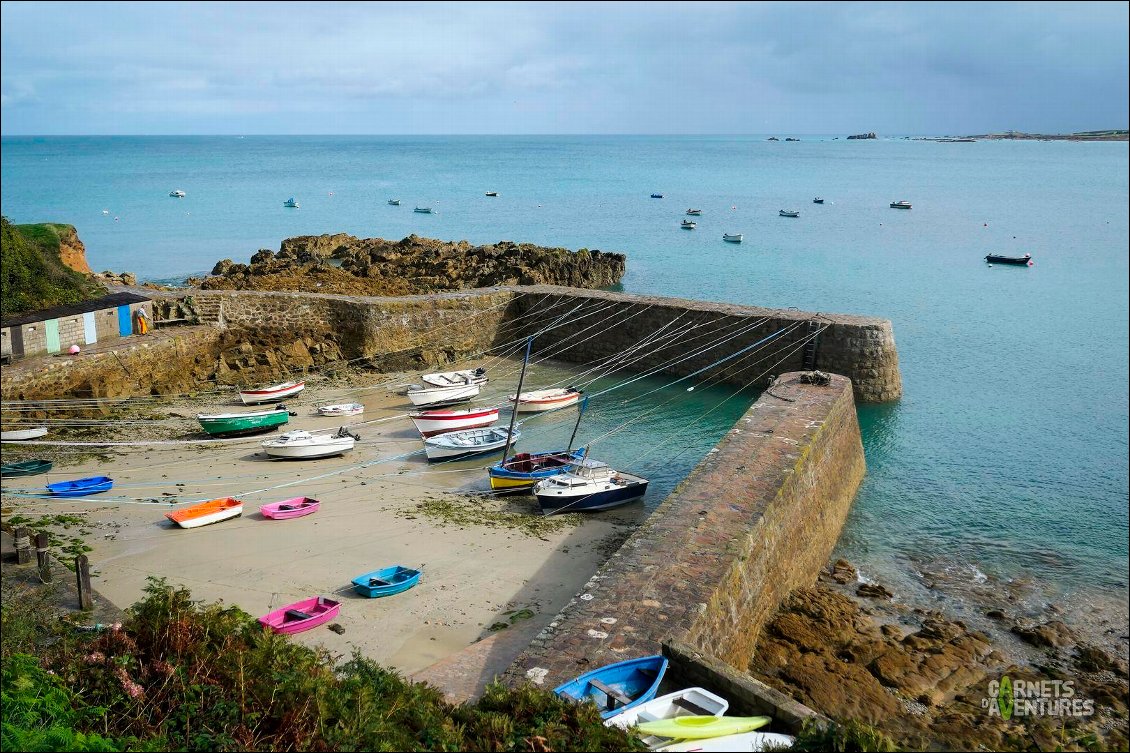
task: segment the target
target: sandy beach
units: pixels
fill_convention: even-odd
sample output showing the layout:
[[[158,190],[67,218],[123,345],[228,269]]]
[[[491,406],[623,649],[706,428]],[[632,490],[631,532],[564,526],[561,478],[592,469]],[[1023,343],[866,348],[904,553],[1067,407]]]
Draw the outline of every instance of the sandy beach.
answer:
[[[32,519],[63,513],[82,517],[96,590],[122,608],[138,600],[150,575],[189,587],[195,598],[237,605],[256,617],[283,605],[318,594],[342,600],[339,635],[322,626],[297,637],[347,657],[354,650],[409,675],[509,626],[527,632],[549,622],[632,529],[632,520],[610,514],[543,518],[532,496],[497,498],[478,493],[489,488],[484,468],[498,456],[428,465],[417,432],[405,415],[411,404],[400,392],[409,379],[394,375],[358,374],[347,385],[343,378],[310,380],[306,391],[286,404],[297,413],[286,429],[333,429],[346,421],[361,438],[354,451],[342,457],[300,461],[270,461],[258,444],[276,433],[230,441],[112,447],[112,458],[56,467],[50,481],[109,474],[116,482],[110,493],[78,501],[23,497],[42,490],[43,477],[5,484],[4,511]],[[156,442],[200,435],[190,427],[196,412],[239,411],[231,396],[220,400],[181,400],[148,409],[168,412],[156,439],[154,427],[115,428],[115,441],[136,441],[142,431]],[[360,574],[397,563],[424,571],[418,586],[404,594],[382,599],[366,599],[351,592],[350,579]],[[194,502],[230,495],[245,501],[243,517],[197,529],[178,529],[163,514]],[[258,511],[259,505],[297,496],[315,497],[323,503],[317,514],[288,521],[267,520]],[[363,402],[365,413],[347,420],[316,416],[314,405],[347,401]],[[507,390],[493,382],[478,403],[498,401]]]

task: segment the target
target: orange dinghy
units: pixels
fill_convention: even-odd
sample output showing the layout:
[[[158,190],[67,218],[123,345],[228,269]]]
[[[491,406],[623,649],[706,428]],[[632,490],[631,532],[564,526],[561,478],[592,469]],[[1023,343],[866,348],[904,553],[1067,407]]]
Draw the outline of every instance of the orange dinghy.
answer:
[[[237,499],[228,497],[210,500],[179,510],[164,514],[168,519],[176,523],[183,528],[194,528],[240,516],[243,510],[243,502]]]

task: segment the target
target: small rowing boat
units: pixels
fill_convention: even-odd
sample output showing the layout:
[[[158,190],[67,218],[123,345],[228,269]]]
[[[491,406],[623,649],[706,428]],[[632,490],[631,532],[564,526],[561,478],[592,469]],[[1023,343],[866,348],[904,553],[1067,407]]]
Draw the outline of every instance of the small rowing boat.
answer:
[[[516,412],[541,412],[569,406],[577,403],[582,395],[582,391],[573,387],[523,392],[519,395],[512,395],[507,398],[511,402],[516,402]]]
[[[687,215],[692,216],[702,216],[702,210],[698,209],[688,209],[686,212]]]
[[[105,476],[98,476],[49,484],[45,487],[51,495],[59,497],[78,497],[105,492],[111,489],[113,485],[113,480]]]
[[[420,207],[418,206],[414,208],[414,212],[419,213],[426,213],[430,214],[434,213],[432,208],[428,207]]]
[[[317,512],[320,507],[320,501],[309,497],[298,497],[263,505],[259,507],[259,511],[266,519],[283,520],[306,516]]]
[[[264,441],[261,445],[268,456],[283,459],[311,459],[341,455],[354,449],[357,436],[342,427],[333,434],[313,434],[304,430],[294,430],[287,432],[276,438]]]
[[[693,687],[667,694],[621,712],[605,720],[605,726],[616,726],[627,730],[640,723],[696,714],[717,716],[722,716],[728,708],[728,701],[702,688]],[[655,749],[674,740],[654,735],[648,735],[641,738],[650,749]]]
[[[243,510],[243,501],[234,498],[229,497],[210,500],[175,511],[165,513],[165,517],[172,521],[182,528],[193,528],[200,527],[240,516]]]
[[[681,228],[691,230],[696,228],[697,224],[696,222],[684,219],[681,223]]]
[[[483,384],[489,381],[484,368],[480,367],[472,370],[463,370],[448,372],[424,374],[420,379],[429,385],[437,387],[447,387],[474,384]]]
[[[197,419],[206,433],[213,436],[232,436],[259,433],[273,430],[289,422],[289,412],[284,406],[280,405],[272,409],[244,413],[204,414],[198,414]]]
[[[911,202],[904,200],[889,203],[890,208],[903,209],[909,209],[913,208]]]
[[[389,205],[394,206],[398,206],[402,203],[400,199],[389,199],[387,203]]]
[[[305,382],[289,381],[253,390],[241,390],[239,394],[242,402],[246,405],[252,405],[275,401],[293,396],[304,390]]]
[[[460,430],[481,428],[489,426],[498,420],[499,408],[472,408],[461,410],[439,410],[410,413],[409,416],[420,433],[425,438]]]
[[[332,417],[342,417],[358,415],[364,413],[364,405],[359,403],[348,403],[323,406],[317,408],[318,415]]]
[[[787,210],[783,209],[779,211],[779,216],[783,217],[794,218],[799,218],[799,210]]]
[[[508,437],[511,437],[510,444],[516,443],[521,437],[521,432],[515,428],[511,434],[507,427],[492,427],[483,429],[472,429],[446,433],[428,438],[424,440],[425,451],[429,462],[441,460],[455,460],[482,454],[486,454],[502,450],[507,444]]]
[[[1034,264],[1030,254],[1026,254],[1022,257],[1012,257],[990,254],[985,257],[986,262],[992,264],[996,263],[1003,264],[1026,266],[1033,266]]]
[[[281,634],[294,634],[311,629],[327,622],[337,616],[340,611],[340,602],[321,596],[317,596],[293,603],[269,613],[258,620],[263,626]]]
[[[16,429],[0,432],[0,441],[23,441],[37,439],[46,435],[49,429],[46,426],[35,427],[20,429]]]
[[[580,702],[591,700],[597,704],[603,719],[608,719],[626,710],[634,708],[654,698],[668,665],[668,660],[658,655],[614,663],[591,671],[553,689],[558,696]]]
[[[5,478],[11,478],[37,475],[48,472],[52,469],[53,465],[52,461],[44,459],[33,459],[30,460],[0,465],[0,477]]]
[[[482,385],[475,383],[465,384],[442,387],[430,385],[410,385],[407,394],[413,405],[420,407],[441,407],[469,401],[480,393]]]
[[[378,570],[358,576],[351,581],[357,593],[368,598],[378,598],[398,594],[411,588],[417,584],[421,573],[417,570],[397,565]]]

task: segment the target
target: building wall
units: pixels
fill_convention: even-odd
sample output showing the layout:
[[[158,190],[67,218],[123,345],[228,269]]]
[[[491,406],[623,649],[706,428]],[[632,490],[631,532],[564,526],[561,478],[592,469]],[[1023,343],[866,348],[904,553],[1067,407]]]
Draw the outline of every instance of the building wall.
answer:
[[[15,356],[33,356],[49,352],[47,329],[53,326],[58,328],[59,352],[67,352],[72,345],[87,346],[87,329],[84,317],[93,316],[97,343],[121,339],[118,308],[114,306],[85,314],[76,314],[52,320],[46,320],[4,329],[7,334],[0,337],[5,353],[11,352]],[[137,302],[129,305],[132,322],[137,310],[144,310],[151,319],[152,309],[151,302]],[[54,321],[54,326],[48,323]],[[22,350],[19,346],[22,340]]]

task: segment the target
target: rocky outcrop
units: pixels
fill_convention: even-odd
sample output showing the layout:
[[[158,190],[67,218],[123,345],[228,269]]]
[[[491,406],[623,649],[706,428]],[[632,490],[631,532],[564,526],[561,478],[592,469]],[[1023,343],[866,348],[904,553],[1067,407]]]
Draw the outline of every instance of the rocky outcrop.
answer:
[[[846,138],[849,140],[863,140],[876,139],[877,137],[876,132],[870,132],[863,134],[850,135]]]
[[[101,283],[106,285],[123,286],[133,286],[137,284],[137,278],[133,273],[127,272],[116,273],[109,270],[94,274],[95,279]]]
[[[64,265],[80,273],[93,274],[86,258],[84,245],[78,237],[76,229],[70,225],[56,225],[59,242],[59,249],[60,259]]]
[[[578,251],[502,241],[496,244],[475,246],[466,241],[446,242],[411,235],[402,240],[360,239],[344,234],[296,237],[283,241],[277,254],[264,248],[253,255],[247,265],[223,259],[200,285],[206,289],[300,290],[351,295],[399,295],[495,286],[547,284],[599,289],[618,283],[626,269],[625,255],[584,249]]]

